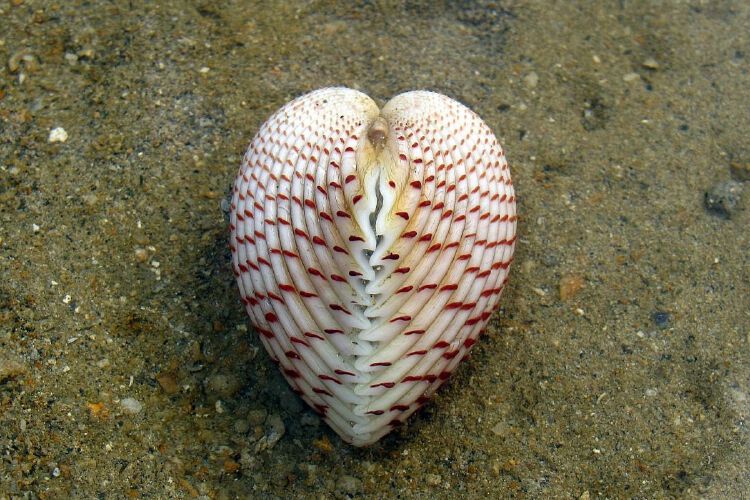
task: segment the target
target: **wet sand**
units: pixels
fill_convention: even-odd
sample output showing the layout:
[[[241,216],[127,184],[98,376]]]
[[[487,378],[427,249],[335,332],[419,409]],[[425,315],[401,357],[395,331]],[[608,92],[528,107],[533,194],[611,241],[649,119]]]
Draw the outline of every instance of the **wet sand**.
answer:
[[[284,2],[56,2],[9,0],[0,6],[0,498],[287,498],[481,497],[546,498],[739,498],[750,489],[748,418],[750,411],[750,149],[746,136],[750,126],[750,5],[743,1],[481,2]],[[427,87],[469,104],[494,129],[507,151],[519,200],[519,240],[509,286],[482,342],[430,405],[379,444],[363,450],[348,447],[292,394],[248,325],[229,264],[225,199],[245,148],[261,123],[278,107],[301,93],[333,84],[364,90],[382,104],[400,91]]]

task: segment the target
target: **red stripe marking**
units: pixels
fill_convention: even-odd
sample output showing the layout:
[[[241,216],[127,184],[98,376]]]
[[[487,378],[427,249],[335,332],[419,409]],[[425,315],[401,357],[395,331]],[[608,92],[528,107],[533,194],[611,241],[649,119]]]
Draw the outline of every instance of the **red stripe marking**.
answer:
[[[407,357],[417,355],[421,356],[427,353],[427,350],[417,350],[419,351],[414,351],[407,354]]]
[[[285,354],[288,358],[293,359],[301,359],[300,355],[296,352],[291,350],[287,351],[286,350]]]
[[[305,199],[304,204],[306,206],[310,208],[316,208],[315,202],[311,199]]]
[[[405,293],[411,291],[413,288],[413,286],[405,286],[396,291],[397,295],[399,293]]]
[[[347,282],[346,278],[336,274],[332,274],[331,277],[331,278],[333,281],[342,282],[346,283]]]
[[[391,366],[392,363],[390,362],[378,362],[374,363],[371,363],[370,365],[371,367],[384,366]]]
[[[318,375],[318,379],[319,378],[322,380],[326,380],[331,381],[339,385],[342,385],[342,382],[335,378],[325,374],[320,374],[322,375]]]
[[[339,329],[324,329],[324,332],[328,334],[343,334],[344,332],[343,330]]]
[[[351,314],[347,309],[340,305],[336,304],[329,304],[329,308],[333,310],[342,312],[348,315],[352,315]]]
[[[466,325],[473,325],[477,323],[481,320],[481,316],[477,316],[479,317],[470,318],[466,323]]]
[[[416,236],[418,234],[417,231],[410,231],[403,234],[402,233],[402,238],[412,238]]]
[[[377,384],[376,384],[369,386],[372,388],[383,387],[387,388],[391,388],[395,386],[395,383],[391,382],[385,382]]]
[[[293,336],[289,338],[292,343],[295,343],[303,345],[307,347],[309,347],[309,344],[305,341],[299,338]]]
[[[390,320],[390,323],[393,323],[399,321],[409,321],[412,319],[411,316],[406,315],[402,315],[402,316],[397,317]]]
[[[435,344],[433,347],[438,349],[448,347],[450,344],[446,341],[443,340]]]
[[[394,273],[404,274],[409,272],[411,268],[407,267],[400,267],[395,270]]]
[[[413,181],[409,184],[414,188],[417,189],[421,189],[422,185],[423,184],[419,181]]]
[[[265,318],[268,322],[273,323],[278,321],[278,319],[276,315],[273,312],[269,312],[265,314]]]
[[[406,220],[409,220],[409,214],[406,212],[396,212],[396,215]]]
[[[425,333],[426,330],[422,329],[419,329],[415,330],[411,330],[404,333],[404,335],[421,334]]]
[[[348,213],[339,210],[339,211],[335,212],[338,217],[343,217],[351,219],[351,217]]]
[[[273,332],[270,330],[269,330],[262,328],[256,327],[256,329],[259,333],[268,338],[273,338],[274,336]]]
[[[278,286],[280,290],[288,292],[296,292],[296,288],[292,285],[286,284],[279,284]]]
[[[305,331],[304,336],[311,338],[314,338],[320,340],[325,340],[324,337],[314,333],[310,332],[306,332]]]
[[[325,240],[316,235],[317,236],[313,236],[312,241],[315,244],[323,246],[327,246]]]
[[[272,267],[271,263],[264,258],[262,257],[258,257],[258,261],[260,265],[261,264],[265,265],[269,267]]]
[[[307,270],[309,273],[320,277],[321,278],[326,279],[322,272],[314,268],[310,267]]]
[[[418,292],[420,292],[426,289],[433,289],[437,288],[438,285],[436,284],[426,284],[428,285],[423,285],[418,288]]]
[[[334,371],[336,374],[343,375],[356,376],[355,373],[339,369],[334,370]]]
[[[395,405],[390,408],[390,411],[405,411],[409,409],[409,405]]]

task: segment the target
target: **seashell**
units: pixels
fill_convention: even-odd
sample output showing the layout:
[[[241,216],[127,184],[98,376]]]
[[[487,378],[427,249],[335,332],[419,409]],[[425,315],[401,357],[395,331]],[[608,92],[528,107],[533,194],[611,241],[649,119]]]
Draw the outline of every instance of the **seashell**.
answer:
[[[231,258],[243,303],[267,351],[294,390],[346,441],[358,447],[374,443],[424,404],[467,355],[494,310],[505,285],[515,246],[516,210],[514,192],[506,159],[492,131],[473,111],[446,96],[426,91],[405,92],[391,99],[381,110],[366,94],[347,88],[325,88],[306,94],[285,105],[264,123],[248,148],[235,181],[231,209]]]

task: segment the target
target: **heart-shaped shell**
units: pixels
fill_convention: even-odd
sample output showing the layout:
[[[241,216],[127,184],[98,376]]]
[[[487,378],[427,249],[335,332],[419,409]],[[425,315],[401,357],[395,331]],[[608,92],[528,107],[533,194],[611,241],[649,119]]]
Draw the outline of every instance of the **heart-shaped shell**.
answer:
[[[493,312],[508,277],[515,242],[516,212],[514,192],[504,152],[488,126],[468,108],[444,95],[425,91],[412,91],[396,96],[381,109],[367,96],[350,88],[326,88],[304,95],[285,105],[264,123],[247,150],[234,186],[231,216],[231,250],[241,298],[262,342],[294,390],[346,441],[358,446],[374,443],[425,403],[468,353]]]

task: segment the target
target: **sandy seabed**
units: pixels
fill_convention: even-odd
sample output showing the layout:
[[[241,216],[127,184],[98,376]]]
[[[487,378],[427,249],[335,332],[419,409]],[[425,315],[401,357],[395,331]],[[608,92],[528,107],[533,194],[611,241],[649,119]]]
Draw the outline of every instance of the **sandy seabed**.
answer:
[[[750,409],[750,145],[750,4],[744,1],[464,2],[191,2],[3,0],[0,9],[0,498],[349,498],[739,498],[750,489],[750,455],[747,420]],[[403,427],[369,449],[349,448],[292,394],[248,325],[229,265],[225,200],[245,147],[262,122],[281,105],[303,92],[330,85],[345,85],[367,92],[381,104],[400,91],[427,87],[469,104],[494,129],[508,153],[519,201],[519,238],[510,283],[483,339],[435,400]]]

